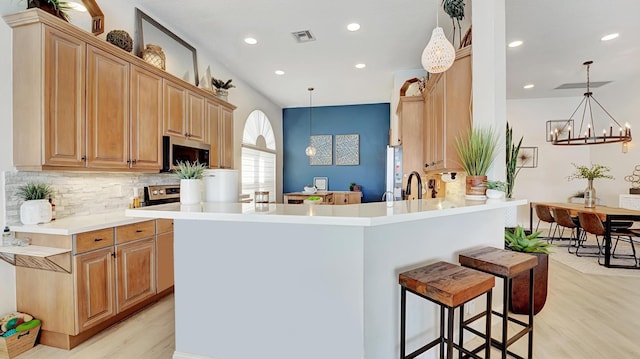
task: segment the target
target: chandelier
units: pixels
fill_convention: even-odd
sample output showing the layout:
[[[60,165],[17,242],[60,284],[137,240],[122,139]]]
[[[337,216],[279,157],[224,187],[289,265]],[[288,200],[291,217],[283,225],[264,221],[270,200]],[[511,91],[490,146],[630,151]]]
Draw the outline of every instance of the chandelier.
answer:
[[[625,143],[632,141],[630,125],[627,122],[624,127],[614,119],[611,115],[596,99],[590,89],[590,80],[589,76],[590,66],[594,61],[587,61],[582,64],[586,66],[587,76],[586,91],[582,100],[569,118],[569,120],[561,121],[562,125],[552,129],[550,123],[559,121],[547,121],[547,141],[553,143],[553,145],[584,145],[601,144],[622,142]],[[611,121],[607,122],[605,118],[600,125],[602,126],[602,131],[600,135],[594,121],[592,100]],[[579,129],[570,127],[574,124],[574,115],[581,109],[582,115]]]
[[[311,137],[312,117],[312,91],[314,90],[313,86],[308,88],[309,94],[309,144],[306,148],[305,150],[305,154],[309,157],[313,157],[316,153],[316,149],[313,145]]]

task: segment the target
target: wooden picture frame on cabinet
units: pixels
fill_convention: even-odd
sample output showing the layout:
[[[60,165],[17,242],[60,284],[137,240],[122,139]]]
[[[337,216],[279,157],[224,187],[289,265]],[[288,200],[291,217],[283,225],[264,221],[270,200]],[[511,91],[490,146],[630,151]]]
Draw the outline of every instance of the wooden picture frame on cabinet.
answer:
[[[197,53],[195,48],[139,9],[135,8],[136,28],[135,52],[137,56],[142,57],[142,52],[146,45],[145,41],[160,46],[164,51],[167,58],[167,66],[166,71],[173,75],[197,86],[199,85],[199,79],[197,61]],[[148,36],[146,41],[144,36],[145,32]]]

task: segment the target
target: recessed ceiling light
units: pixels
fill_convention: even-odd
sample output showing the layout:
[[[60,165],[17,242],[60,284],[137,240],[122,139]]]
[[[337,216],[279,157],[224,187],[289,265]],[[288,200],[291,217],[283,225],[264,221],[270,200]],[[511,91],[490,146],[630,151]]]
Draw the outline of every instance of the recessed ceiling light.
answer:
[[[520,46],[523,44],[523,41],[519,40],[511,42],[508,45],[508,47],[512,48]]]
[[[358,63],[360,64],[356,64],[355,67],[359,69],[362,69],[366,67],[366,64],[362,63]]]
[[[277,75],[284,75],[285,73],[285,72],[281,70],[277,70],[273,72]]]
[[[530,89],[535,87],[535,85],[533,84],[527,84],[522,87],[525,89]]]
[[[67,6],[73,10],[81,12],[87,12],[87,10],[85,6],[79,3],[71,1],[70,1],[66,3]]]
[[[358,31],[360,28],[360,24],[356,23],[352,23],[346,26],[349,31]]]
[[[617,38],[619,35],[619,33],[614,33],[602,37],[601,40],[602,41],[608,41]]]
[[[256,39],[251,37],[248,37],[244,39],[244,42],[250,45],[253,45],[257,44],[257,40]]]

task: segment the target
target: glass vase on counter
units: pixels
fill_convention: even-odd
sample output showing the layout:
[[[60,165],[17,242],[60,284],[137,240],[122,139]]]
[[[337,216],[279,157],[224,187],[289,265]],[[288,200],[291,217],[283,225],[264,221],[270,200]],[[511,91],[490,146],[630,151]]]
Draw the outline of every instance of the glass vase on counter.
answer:
[[[585,208],[594,208],[596,205],[596,191],[594,187],[593,186],[593,181],[592,179],[588,179],[588,184],[584,192],[584,200]]]

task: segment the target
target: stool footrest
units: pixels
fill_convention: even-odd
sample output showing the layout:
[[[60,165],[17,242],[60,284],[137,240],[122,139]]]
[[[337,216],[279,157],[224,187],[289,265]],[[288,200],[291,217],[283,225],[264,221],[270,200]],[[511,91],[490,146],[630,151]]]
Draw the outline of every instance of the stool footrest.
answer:
[[[443,343],[443,339],[441,338],[436,338],[427,344],[418,349],[411,353],[405,356],[405,359],[412,359],[418,356],[432,348],[437,345]]]

